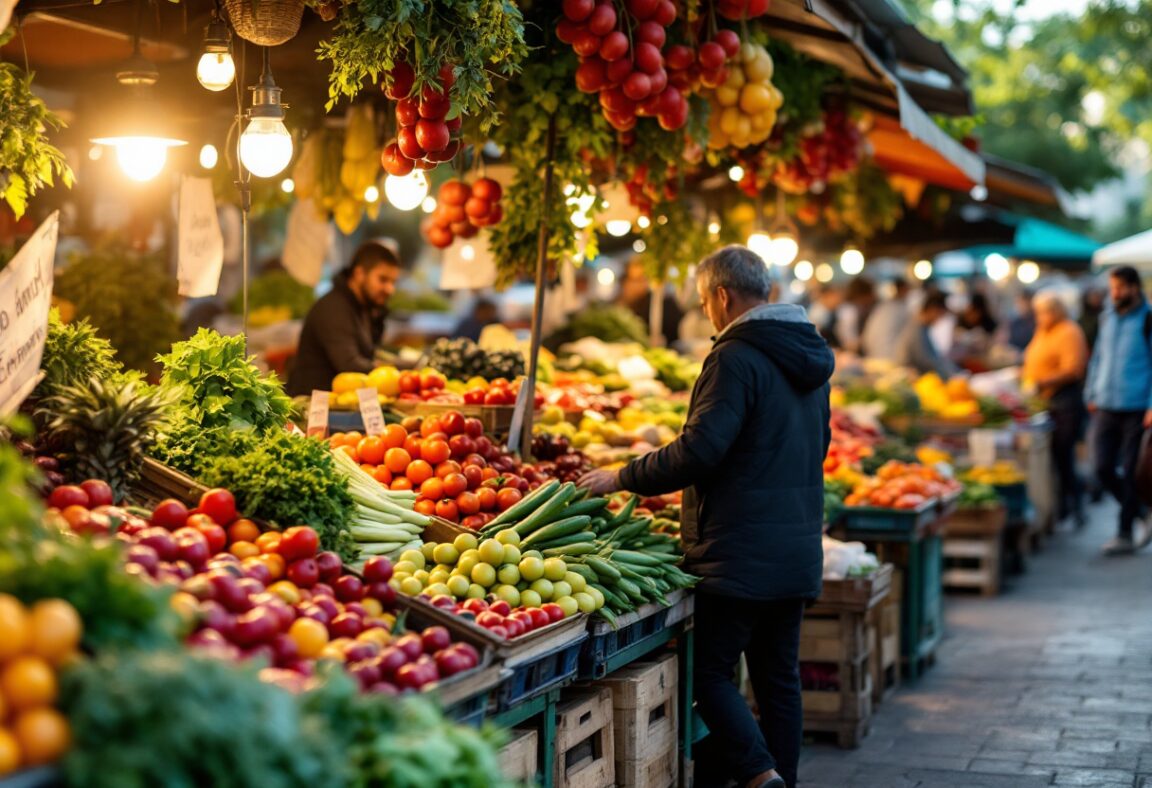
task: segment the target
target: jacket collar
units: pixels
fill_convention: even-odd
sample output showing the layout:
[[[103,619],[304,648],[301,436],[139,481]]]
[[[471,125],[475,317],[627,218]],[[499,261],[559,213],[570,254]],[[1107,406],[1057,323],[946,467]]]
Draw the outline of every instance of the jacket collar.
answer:
[[[775,320],[783,322],[807,322],[807,317],[803,308],[793,304],[761,304],[750,309],[735,319],[722,331],[712,338],[714,342],[722,337],[736,326],[749,322],[765,320]]]

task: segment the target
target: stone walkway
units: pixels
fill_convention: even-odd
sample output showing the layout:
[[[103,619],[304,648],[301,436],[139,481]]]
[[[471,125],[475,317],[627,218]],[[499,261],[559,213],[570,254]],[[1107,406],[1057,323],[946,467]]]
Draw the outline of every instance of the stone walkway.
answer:
[[[935,665],[916,685],[906,686],[877,708],[870,735],[857,750],[845,752],[825,743],[806,746],[800,766],[801,788],[960,788],[1031,788],[1041,786],[1089,786],[1093,788],[1152,788],[1152,547],[1132,558],[1102,559],[1097,549],[1114,531],[1115,505],[1092,506],[1089,525],[1081,532],[1059,532],[1029,564],[1028,573],[1011,579],[1002,596],[992,599],[949,595],[946,599],[947,632]]]

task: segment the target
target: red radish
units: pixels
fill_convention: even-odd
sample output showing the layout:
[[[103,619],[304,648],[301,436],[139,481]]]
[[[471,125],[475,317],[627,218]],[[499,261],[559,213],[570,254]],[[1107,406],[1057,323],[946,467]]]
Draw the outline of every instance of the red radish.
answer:
[[[577,34],[572,45],[575,52],[582,57],[589,57],[598,54],[601,44],[601,37],[587,30]]]
[[[419,113],[421,118],[432,120],[442,120],[447,114],[450,108],[450,102],[446,94],[433,90],[426,86],[423,90],[419,104]]]
[[[628,77],[625,81],[622,89],[626,96],[634,101],[641,101],[649,96],[652,90],[651,81],[647,74],[636,72]]]
[[[446,93],[455,83],[455,68],[452,64],[446,63],[441,66],[438,73],[441,89]]]
[[[396,108],[396,115],[397,123],[402,127],[407,127],[414,126],[420,118],[419,111],[419,100],[413,97],[400,99],[397,103]]]
[[[400,152],[409,159],[414,161],[423,159],[426,153],[418,141],[417,135],[414,127],[402,127],[399,131],[397,138],[397,142]]]
[[[483,177],[477,180],[472,186],[472,195],[493,203],[498,202],[502,197],[502,188],[498,182],[490,178]],[[473,437],[478,437],[472,434],[469,425],[469,421],[480,421],[477,419],[465,419],[464,424],[464,430]]]
[[[656,12],[659,0],[627,0],[626,5],[629,12],[632,16],[641,21],[646,20],[653,16]]]
[[[633,61],[629,58],[623,58],[618,60],[608,63],[605,74],[608,85],[613,86],[621,84],[633,71]]]
[[[565,18],[559,21],[556,28],[557,38],[562,42],[566,44],[572,45],[580,33],[586,31],[586,26]]]
[[[739,37],[734,31],[727,29],[720,29],[713,38],[713,42],[721,46],[728,58],[735,57],[739,52],[741,44]]]
[[[110,486],[105,481],[94,479],[90,479],[81,483],[80,486],[88,496],[89,501],[88,506],[93,508],[101,506],[109,506],[113,504],[113,492]]]
[[[442,249],[446,248],[452,244],[454,240],[454,235],[450,229],[435,225],[431,225],[425,233],[425,237],[432,246]]]
[[[677,44],[669,47],[665,53],[666,62],[668,67],[675,70],[681,70],[686,69],[693,65],[696,59],[696,55],[691,48],[684,45]]]
[[[473,197],[465,204],[465,211],[469,219],[483,219],[487,217],[491,211],[491,204],[486,200],[477,197]]]
[[[651,86],[650,91],[650,95],[656,95],[662,93],[668,83],[668,77],[667,72],[663,69],[659,69],[649,76]]]
[[[661,0],[657,5],[656,10],[652,18],[659,24],[667,28],[674,23],[677,17],[677,12],[676,5],[670,0]]]

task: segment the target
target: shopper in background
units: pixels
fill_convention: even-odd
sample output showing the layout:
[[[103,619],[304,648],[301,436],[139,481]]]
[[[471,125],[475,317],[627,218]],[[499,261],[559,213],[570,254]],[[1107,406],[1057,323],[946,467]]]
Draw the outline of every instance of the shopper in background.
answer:
[[[998,323],[992,315],[987,297],[983,293],[974,292],[969,296],[968,305],[959,313],[951,355],[953,361],[974,372],[980,372],[988,370],[986,361],[993,344]]]
[[[837,310],[835,329],[838,347],[853,353],[861,353],[862,332],[876,303],[875,287],[871,280],[865,277],[857,277],[849,281],[846,288],[844,301]]]
[[[294,364],[286,389],[291,396],[306,395],[315,389],[328,389],[335,375],[341,372],[370,372],[375,365],[375,352],[383,337],[388,302],[395,291],[402,267],[396,254],[381,241],[367,241],[357,249],[348,268],[335,276],[331,291],[314,303],[305,319]]]
[[[1083,331],[1090,350],[1095,347],[1099,329],[1100,318],[1105,306],[1105,295],[1102,290],[1094,286],[1089,286],[1082,295],[1079,323]]]
[[[1006,340],[1007,344],[1020,351],[1024,351],[1032,340],[1037,326],[1037,317],[1034,313],[1033,294],[1030,289],[1023,289],[1017,295],[1015,299],[1016,314],[1008,323]]]
[[[587,473],[579,482],[597,495],[623,488],[647,496],[684,489],[682,532],[686,569],[702,578],[696,588],[695,686],[698,711],[712,734],[697,768],[697,785],[724,785],[730,776],[749,788],[794,787],[803,731],[798,657],[800,625],[806,602],[820,595],[822,580],[823,459],[830,441],[829,384],[835,358],[798,305],[769,304],[770,274],[760,257],[745,247],[730,246],[705,259],[698,267],[697,285],[706,313],[719,334],[693,392],[686,425],[680,437],[666,447],[635,460],[619,471],[604,469]],[[760,714],[759,727],[733,679],[741,654],[745,655]]]
[[[643,258],[638,256],[630,259],[626,267],[624,277],[621,282],[620,293],[618,303],[635,313],[651,331],[650,318],[653,293],[657,286],[651,280],[645,268]],[[658,332],[664,339],[666,348],[672,346],[679,340],[679,326],[684,313],[673,295],[660,285],[659,290],[663,295],[663,309],[662,324]]]
[[[1102,546],[1106,556],[1131,553],[1147,544],[1150,532],[1138,519],[1140,508],[1134,482],[1134,474],[1144,430],[1152,426],[1152,314],[1143,294],[1140,276],[1134,268],[1123,266],[1111,270],[1109,277],[1111,304],[1102,314],[1097,344],[1089,365],[1086,400],[1092,419],[1094,460],[1098,479],[1121,505],[1117,537]]]
[[[844,304],[844,292],[836,285],[829,283],[821,286],[817,292],[816,298],[807,311],[808,318],[831,348],[840,350],[841,346],[839,339],[838,324],[840,307]]]
[[[949,315],[946,296],[939,292],[934,292],[926,296],[915,319],[906,323],[896,343],[894,359],[899,365],[911,367],[921,374],[933,372],[946,379],[955,374],[959,369],[938,351],[930,335],[931,328]]]
[[[499,322],[499,312],[496,303],[489,298],[481,297],[476,300],[472,312],[460,321],[454,332],[455,337],[468,338],[475,342],[479,341],[481,333],[486,326]]]
[[[1088,348],[1080,326],[1069,318],[1064,303],[1056,293],[1042,291],[1034,300],[1036,334],[1025,350],[1022,377],[1026,386],[1034,387],[1047,406],[1048,412],[1054,423],[1052,450],[1059,486],[1058,518],[1074,517],[1079,527],[1085,523],[1082,507],[1082,491],[1075,465],[1075,452],[1084,422],[1083,386],[1088,363]]]
[[[910,289],[906,279],[895,279],[892,284],[894,291],[893,297],[876,305],[868,319],[862,335],[862,353],[869,357],[891,360],[895,359],[897,344],[900,336],[911,316],[908,301]]]

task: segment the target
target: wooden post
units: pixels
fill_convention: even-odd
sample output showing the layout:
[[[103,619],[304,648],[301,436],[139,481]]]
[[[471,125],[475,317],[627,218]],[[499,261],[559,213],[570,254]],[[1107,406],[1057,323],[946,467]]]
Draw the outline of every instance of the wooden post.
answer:
[[[527,460],[530,456],[536,382],[538,371],[538,360],[542,337],[542,327],[545,293],[545,273],[548,261],[547,251],[549,236],[549,225],[554,175],[553,163],[556,137],[555,117],[551,116],[548,123],[543,193],[538,240],[538,250],[535,277],[535,294],[527,375],[521,389],[521,395],[517,406],[520,410],[514,423],[518,423],[520,428],[519,441],[521,457]],[[516,435],[509,435],[509,445],[514,445]]]

